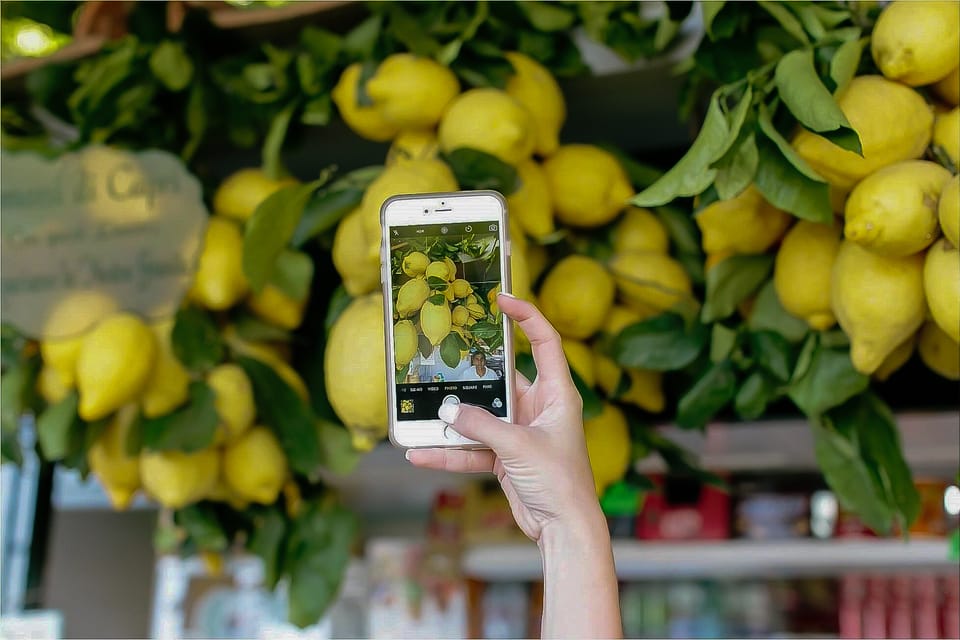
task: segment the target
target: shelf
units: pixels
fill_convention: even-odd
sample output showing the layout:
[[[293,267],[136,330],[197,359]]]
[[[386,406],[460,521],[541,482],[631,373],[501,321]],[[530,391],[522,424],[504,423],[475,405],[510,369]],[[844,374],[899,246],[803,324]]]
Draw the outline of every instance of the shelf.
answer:
[[[889,571],[931,571],[955,573],[959,563],[948,560],[948,543],[945,539],[904,541],[887,539],[829,540],[800,539],[785,541],[763,541],[741,540],[718,542],[663,543],[626,540],[613,542],[618,577],[625,580],[643,580],[689,578],[717,578],[825,576],[850,572]],[[506,581],[539,579],[542,575],[539,551],[533,543],[512,543],[478,546],[468,550],[463,557],[463,571],[471,578]]]

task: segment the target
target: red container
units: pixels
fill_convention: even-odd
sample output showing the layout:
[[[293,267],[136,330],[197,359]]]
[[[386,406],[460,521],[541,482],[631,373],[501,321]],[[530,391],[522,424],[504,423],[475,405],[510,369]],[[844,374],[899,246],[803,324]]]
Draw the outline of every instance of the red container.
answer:
[[[715,540],[730,538],[730,499],[726,493],[692,478],[658,477],[653,479],[660,490],[649,493],[637,521],[637,537],[644,540]]]

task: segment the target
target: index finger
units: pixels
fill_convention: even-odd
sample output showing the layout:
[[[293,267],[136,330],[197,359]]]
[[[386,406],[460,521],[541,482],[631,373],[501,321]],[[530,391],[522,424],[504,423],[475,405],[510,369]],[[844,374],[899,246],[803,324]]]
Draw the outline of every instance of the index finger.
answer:
[[[566,380],[572,382],[566,358],[562,349],[560,336],[550,323],[534,305],[528,302],[507,294],[499,293],[497,303],[501,311],[520,325],[530,342],[538,376],[547,381]]]

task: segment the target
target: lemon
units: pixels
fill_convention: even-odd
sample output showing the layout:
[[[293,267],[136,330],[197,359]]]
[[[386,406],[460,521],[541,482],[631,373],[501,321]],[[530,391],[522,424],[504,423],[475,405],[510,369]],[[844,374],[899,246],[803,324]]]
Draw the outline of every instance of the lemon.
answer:
[[[628,424],[622,412],[611,403],[604,403],[602,412],[597,416],[584,422],[584,434],[589,458],[598,496],[603,494],[609,485],[621,479],[628,469],[631,461],[631,445]]]
[[[449,304],[445,301],[440,304],[435,304],[427,300],[420,310],[420,325],[423,333],[433,346],[438,346],[443,339],[450,333],[452,325],[452,317]],[[467,311],[474,320],[483,315],[482,307],[475,305],[467,305]]]
[[[657,413],[662,411],[665,406],[665,399],[662,388],[662,373],[654,371],[627,369],[626,373],[628,378],[628,388],[616,399],[622,402],[632,404],[650,412]],[[598,383],[608,397],[613,397],[619,387],[623,372],[617,363],[596,349],[594,354],[594,366]]]
[[[407,366],[417,353],[418,349],[418,334],[415,326],[411,320],[401,320],[394,325],[393,330],[393,336],[395,363],[397,369],[401,369]],[[457,310],[466,311],[461,307],[457,307]]]
[[[219,420],[216,436],[216,443],[232,442],[250,428],[256,415],[252,385],[244,370],[238,364],[224,363],[213,368],[206,374],[206,382],[214,394],[214,404]]]
[[[919,160],[897,163],[883,168],[868,176],[854,188],[846,204],[844,236],[877,253],[893,256],[906,256],[922,250],[931,244],[936,237],[938,226],[937,208],[941,190],[951,177],[950,172],[933,162]]]
[[[517,165],[519,186],[511,195],[507,196],[508,209],[512,215],[512,219],[516,219],[523,232],[535,238],[539,238],[551,234],[555,230],[551,197],[545,174],[540,166],[533,160],[528,159]]]
[[[932,135],[933,113],[921,95],[910,88],[879,76],[861,76],[853,79],[837,98],[839,106],[853,128],[860,136],[863,156],[841,148],[821,136],[804,129],[792,141],[798,154],[832,185],[843,190],[849,190],[860,180],[876,170],[899,161],[918,158],[923,155]]]
[[[529,268],[527,264],[526,253],[519,251],[512,251],[510,258],[510,274],[512,290],[513,295],[524,300],[533,301],[534,297],[531,286],[532,285]]]
[[[756,254],[763,253],[781,238],[793,220],[792,216],[778,209],[767,202],[756,187],[752,185],[737,196],[731,199],[710,204],[695,215],[695,220],[701,231],[703,250],[709,254],[731,252],[737,254]]]
[[[459,94],[459,83],[454,73],[447,67],[429,58],[416,56],[409,53],[397,53],[389,56],[381,62],[373,76],[366,82],[366,91],[385,121],[400,129],[431,128],[438,123],[450,103]]]
[[[634,193],[626,174],[617,159],[611,154],[596,146],[581,144],[563,145],[549,158],[545,161],[543,167],[550,189],[557,219],[566,224],[579,227],[597,227],[612,221],[625,206]]]
[[[57,404],[69,395],[71,391],[70,387],[66,386],[62,380],[57,370],[45,364],[38,373],[36,386],[37,391],[46,403],[51,404]]]
[[[410,280],[401,286],[397,294],[396,303],[396,310],[399,315],[404,318],[409,317],[417,313],[421,308],[431,293],[430,287],[424,279],[415,278]],[[441,263],[434,263],[439,264],[443,267],[445,273],[445,266]]]
[[[919,332],[918,349],[921,358],[929,369],[950,380],[960,380],[960,345],[948,335],[934,322],[926,322]]]
[[[566,108],[563,95],[558,84],[549,71],[536,61],[519,52],[506,52],[506,57],[513,67],[514,73],[508,80],[505,88],[506,92],[526,108],[533,117],[535,136],[535,152],[542,156],[550,156],[559,146],[559,133],[566,116]]]
[[[363,138],[378,142],[383,142],[392,138],[400,131],[397,126],[387,121],[380,110],[372,106],[359,106],[358,101],[358,86],[362,70],[362,63],[354,63],[345,68],[331,93],[332,98],[337,107],[342,118],[351,130]]]
[[[305,383],[299,375],[288,363],[289,357],[280,353],[273,346],[262,343],[244,341],[238,337],[234,326],[229,326],[225,329],[224,336],[231,349],[239,355],[255,359],[270,367],[303,401],[309,401],[309,393]]]
[[[358,209],[349,213],[340,223],[335,233],[332,251],[332,259],[335,267],[342,279],[344,287],[353,298],[376,290],[380,283],[380,263],[378,254],[371,255],[367,243],[362,215]]]
[[[68,294],[57,302],[45,321],[43,332],[44,339],[40,343],[40,354],[45,365],[56,372],[61,383],[71,389],[75,384],[76,376],[76,365],[82,342],[82,334],[92,328],[96,323],[117,310],[118,306],[115,300],[102,292],[94,290],[81,290]]]
[[[528,270],[528,275],[533,282],[541,275],[548,265],[549,259],[548,249],[544,245],[530,244],[524,252]],[[515,248],[514,251],[519,250]]]
[[[873,378],[879,381],[885,381],[894,373],[907,363],[912,356],[917,344],[917,333],[911,335],[891,352],[873,374]]]
[[[594,347],[592,354],[594,371],[597,385],[601,388],[608,398],[612,398],[619,387],[621,378],[623,374],[622,370],[616,362]]]
[[[960,342],[960,250],[942,239],[928,249],[924,263],[923,276],[927,302],[933,320],[956,342]]]
[[[584,343],[578,340],[566,339],[562,339],[562,347],[570,369],[576,373],[588,387],[593,387],[596,383],[596,375],[594,367],[593,355],[591,349]]]
[[[144,451],[140,453],[139,467],[142,484],[145,491],[166,508],[178,509],[200,500],[209,494],[215,485],[219,474],[220,460],[217,449],[209,448],[190,453],[181,451]]]
[[[300,326],[303,319],[307,298],[300,300],[295,299],[276,286],[268,283],[262,289],[259,293],[253,293],[247,301],[247,305],[255,315],[271,324],[287,330],[293,330]]]
[[[240,228],[229,219],[219,216],[214,216],[209,219],[202,249],[191,289],[189,293],[191,298],[208,309],[219,311],[226,310],[240,301],[248,293],[249,285],[243,271],[242,259],[243,255],[243,237]]]
[[[950,159],[955,167],[960,167],[960,107],[955,107],[947,113],[935,116],[935,123],[933,133],[932,144],[941,148]]]
[[[183,404],[188,399],[190,378],[189,373],[173,352],[171,341],[171,334],[174,323],[173,318],[155,323],[151,326],[156,339],[157,348],[155,364],[142,394],[141,403],[144,417],[151,418],[167,414]]]
[[[486,152],[512,165],[517,165],[531,156],[536,140],[535,124],[531,115],[523,105],[504,91],[493,88],[476,88],[465,92],[455,99],[448,109],[439,126],[438,136],[442,150],[446,153],[462,148],[468,148]]]
[[[204,499],[228,504],[234,509],[238,511],[243,511],[249,507],[249,501],[241,497],[229,487],[221,474],[210,490],[204,497]]]
[[[667,255],[654,253],[624,253],[615,256],[610,264],[620,296],[628,305],[642,313],[647,313],[651,309],[658,311],[665,311],[692,298],[692,285],[689,277],[679,262]]]
[[[541,309],[563,338],[586,339],[600,329],[613,302],[615,294],[614,281],[604,267],[593,259],[580,255],[572,255],[560,261],[547,275],[540,290]]]
[[[834,186],[830,185],[828,190],[831,209],[835,214],[842,215],[845,207],[846,201],[849,196],[849,189],[841,189]]]
[[[901,258],[883,256],[871,252],[856,243],[844,240],[834,263],[831,285],[831,297],[833,310],[841,327],[851,339],[851,357],[854,367],[863,374],[870,375],[879,367],[890,353],[919,328],[923,321],[926,307],[923,288],[923,255],[918,255]]]
[[[229,176],[222,182],[213,195],[213,210],[215,214],[238,220],[242,222],[250,218],[259,205],[276,191],[283,188],[298,183],[294,178],[283,178],[276,180],[270,177],[261,169],[249,168],[241,169]]]
[[[648,318],[653,316],[655,312],[651,309],[645,313],[641,313],[632,308],[617,304],[614,304],[611,308],[602,328],[604,333],[610,336],[618,336],[626,327],[640,322]]]
[[[424,253],[417,251],[413,251],[406,255],[402,261],[402,269],[405,274],[412,277],[423,275],[427,267],[431,261]]]
[[[275,435],[265,426],[254,426],[225,448],[222,455],[222,476],[226,484],[240,499],[261,504],[271,504],[275,502],[282,488],[287,475],[287,467],[286,458]]]
[[[157,345],[153,332],[142,320],[130,314],[120,313],[108,317],[83,338],[77,365],[77,384],[80,396],[78,413],[82,419],[90,422],[104,417],[137,398],[149,380],[156,358]]]
[[[453,280],[450,286],[453,289],[455,298],[465,298],[473,292],[473,289],[469,282],[461,278]]]
[[[443,258],[443,261],[447,267],[447,275],[446,279],[449,281],[453,281],[457,275],[457,266],[449,256]]]
[[[919,86],[940,80],[960,64],[960,13],[955,2],[934,2],[896,0],[887,5],[876,21],[871,39],[871,47],[874,60],[884,76],[911,86]]]
[[[388,151],[385,164],[388,166],[413,160],[436,159],[439,153],[439,144],[434,130],[422,129],[414,129],[400,132],[393,141]]]
[[[384,341],[383,301],[382,294],[374,293],[353,300],[331,328],[326,347],[324,365],[326,392],[331,405],[341,420],[354,435],[354,446],[360,449],[368,449],[385,436],[387,427],[386,368]]]
[[[815,330],[824,330],[836,323],[831,307],[830,287],[834,262],[841,243],[839,224],[827,225],[801,220],[786,235],[776,256],[774,272],[774,285],[778,298],[785,310],[804,321]]]
[[[665,228],[656,215],[647,209],[631,206],[626,211],[623,217],[616,225],[611,235],[613,248],[615,253],[630,252],[646,252],[669,253],[669,239]]]
[[[945,237],[956,247],[960,247],[960,176],[954,176],[943,188],[938,207],[938,215],[940,226]]]
[[[960,65],[940,80],[935,83],[932,88],[937,95],[952,106],[958,106],[960,103]]]
[[[140,486],[140,472],[138,456],[127,454],[127,443],[131,429],[137,417],[137,407],[133,404],[122,407],[108,423],[103,431],[91,445],[87,452],[87,459],[91,472],[98,477],[114,509],[121,510],[128,508]]]

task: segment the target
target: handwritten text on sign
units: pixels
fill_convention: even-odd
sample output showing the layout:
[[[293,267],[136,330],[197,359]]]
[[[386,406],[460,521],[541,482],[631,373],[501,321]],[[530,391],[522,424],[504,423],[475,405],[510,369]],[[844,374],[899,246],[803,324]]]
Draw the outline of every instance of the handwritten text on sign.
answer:
[[[171,316],[188,288],[201,244],[207,216],[198,182],[175,156],[158,150],[134,153],[99,147],[93,147],[52,160],[28,153],[0,153],[0,306],[4,320],[31,336],[50,338],[64,337],[85,331],[104,314],[118,308],[150,318]]]

